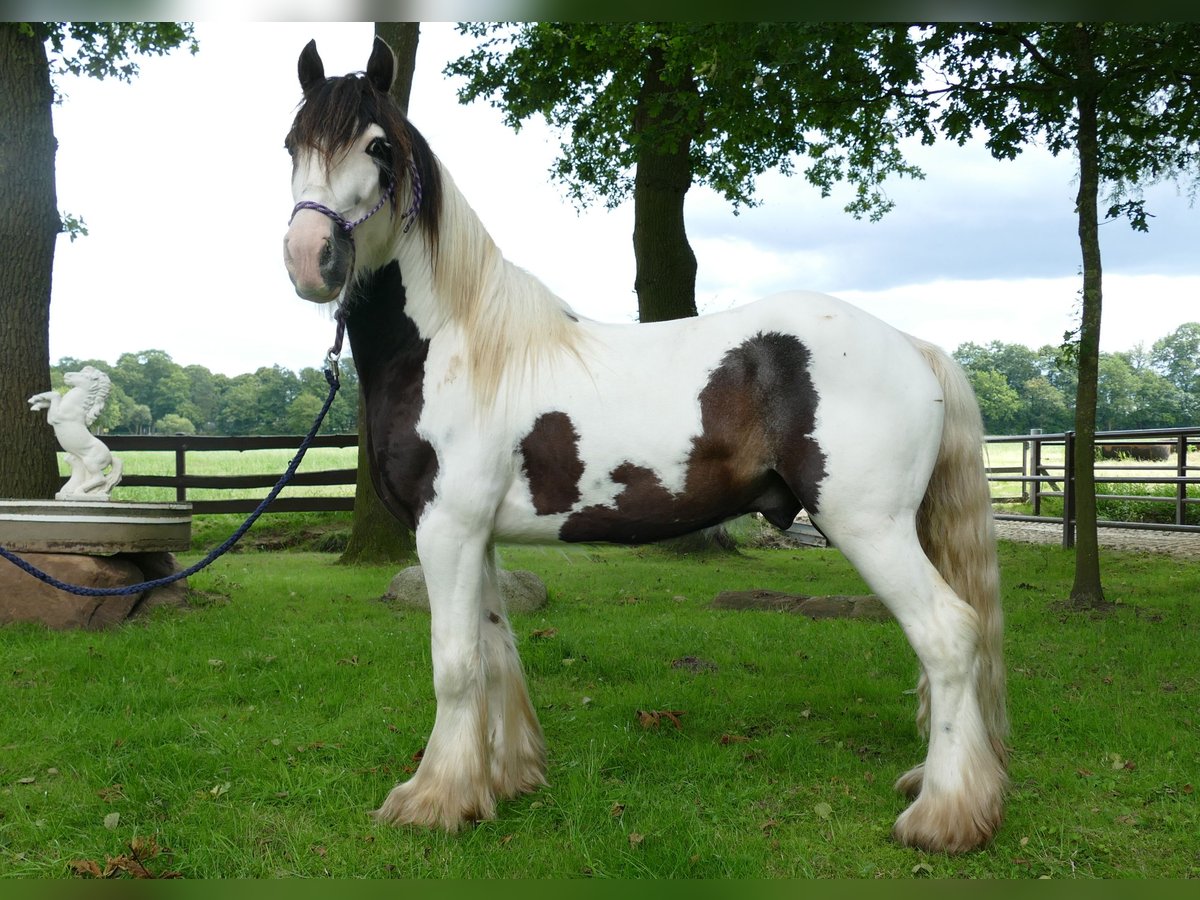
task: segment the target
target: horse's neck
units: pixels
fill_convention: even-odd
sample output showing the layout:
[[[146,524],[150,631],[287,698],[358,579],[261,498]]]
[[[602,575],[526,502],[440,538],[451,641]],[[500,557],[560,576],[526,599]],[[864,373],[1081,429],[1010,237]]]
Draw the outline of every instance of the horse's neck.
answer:
[[[399,261],[404,280],[407,312],[424,336],[431,336],[448,324],[462,325],[478,318],[478,306],[494,289],[495,284],[503,278],[507,264],[482,222],[458,189],[449,173],[441,167],[442,188],[436,241],[432,243],[423,228],[415,227],[408,234],[398,233],[393,255]]]
[[[506,261],[483,225],[444,169],[442,199],[435,250],[420,227],[398,237],[393,256],[404,281],[387,292],[402,297],[403,311],[423,340],[432,341],[444,334],[461,347],[479,404],[486,405],[493,399],[504,376],[523,373],[557,357],[563,348],[578,354],[577,322],[563,303],[536,278]]]
[[[398,379],[418,378],[429,343],[410,314],[406,294],[406,283],[402,278],[399,262],[393,261],[357,283],[347,309],[347,328],[357,372],[365,390],[369,393],[392,389]]]

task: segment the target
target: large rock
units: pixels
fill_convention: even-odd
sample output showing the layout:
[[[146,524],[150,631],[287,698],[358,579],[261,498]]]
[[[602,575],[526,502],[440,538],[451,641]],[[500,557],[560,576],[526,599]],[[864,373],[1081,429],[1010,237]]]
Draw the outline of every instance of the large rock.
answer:
[[[498,570],[499,589],[508,612],[523,613],[534,611],[544,606],[547,600],[547,588],[537,575],[527,570],[510,571]],[[400,571],[392,580],[383,600],[411,609],[429,610],[429,599],[421,566],[413,566]]]
[[[814,619],[833,618],[851,618],[886,621],[893,617],[880,600],[872,595],[862,596],[814,596],[791,594],[763,589],[746,591],[726,591],[718,594],[712,603],[713,608],[733,610],[755,610],[778,611],[802,614]]]
[[[95,630],[113,626],[148,609],[164,605],[177,606],[186,605],[186,579],[168,585],[127,595],[81,596],[57,589],[34,577],[6,560],[0,560],[0,624],[19,622],[36,622],[52,629],[78,628]],[[173,574],[177,569],[173,555],[164,551],[103,556],[63,553],[24,553],[20,556],[31,565],[65,583],[96,588],[124,587]]]

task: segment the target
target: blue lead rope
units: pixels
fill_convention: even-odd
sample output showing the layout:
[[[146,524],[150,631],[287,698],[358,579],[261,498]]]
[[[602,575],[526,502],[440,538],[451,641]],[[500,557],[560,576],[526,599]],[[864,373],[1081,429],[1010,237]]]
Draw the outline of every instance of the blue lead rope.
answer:
[[[340,353],[345,322],[339,313],[336,342],[329,352],[328,361],[324,374],[330,390],[309,432],[303,440],[285,472],[266,497],[235,532],[200,561],[186,569],[158,579],[118,588],[98,588],[65,583],[42,571],[0,546],[0,555],[32,576],[57,589],[81,596],[110,596],[129,595],[173,583],[196,573],[208,566],[225,553],[246,533],[292,479],[331,406],[340,385],[337,369],[337,358]]]

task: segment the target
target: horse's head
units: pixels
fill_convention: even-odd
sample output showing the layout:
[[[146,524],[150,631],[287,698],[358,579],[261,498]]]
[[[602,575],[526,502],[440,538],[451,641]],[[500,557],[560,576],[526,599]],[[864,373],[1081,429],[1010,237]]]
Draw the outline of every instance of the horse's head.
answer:
[[[327,79],[314,41],[310,41],[299,56],[298,71],[304,99],[284,143],[293,160],[292,189],[296,205],[284,242],[285,264],[298,295],[317,303],[336,299],[356,271],[371,271],[387,261],[380,255],[388,247],[389,221],[394,218],[401,193],[411,204],[405,220],[415,216],[421,205],[420,177],[413,161],[413,130],[388,94],[396,70],[392,50],[377,38],[365,72]]]

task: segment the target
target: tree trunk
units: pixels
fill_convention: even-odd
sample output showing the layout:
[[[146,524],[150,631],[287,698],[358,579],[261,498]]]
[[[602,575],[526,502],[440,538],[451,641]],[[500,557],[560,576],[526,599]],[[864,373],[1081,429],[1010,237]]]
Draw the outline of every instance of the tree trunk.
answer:
[[[50,389],[49,318],[54,248],[61,224],[58,216],[54,169],[56,149],[51,112],[53,98],[48,61],[42,37],[22,32],[20,22],[0,23],[0,169],[0,245],[3,254],[0,275],[0,498],[43,499],[52,497],[61,484],[57,461],[57,443],[43,413],[32,414],[27,401],[31,395]]]
[[[692,180],[690,153],[692,134],[686,123],[680,97],[696,94],[696,88],[690,77],[680,85],[669,85],[663,79],[664,58],[660,48],[651,48],[648,68],[640,91],[635,119],[635,132],[639,137],[634,190],[634,231],[633,240],[636,263],[635,288],[638,294],[639,318],[642,323],[696,316],[695,296],[696,259],[687,239],[684,220],[684,199]]]
[[[1094,464],[1099,350],[1102,301],[1102,271],[1098,229],[1098,82],[1087,24],[1077,26],[1080,80],[1078,95],[1079,121],[1077,144],[1080,163],[1080,183],[1077,202],[1078,228],[1083,264],[1083,288],[1082,319],[1079,343],[1074,455],[1073,466],[1076,494],[1075,573],[1070,600],[1078,608],[1095,608],[1104,604],[1099,562]]]
[[[359,436],[356,485],[352,533],[339,562],[345,564],[369,564],[414,562],[416,558],[415,534],[388,512],[376,493],[371,480],[367,438],[368,418],[360,386],[358,402],[358,424]],[[375,35],[386,41],[396,54],[397,74],[390,93],[402,109],[407,112],[415,68],[415,61],[419,35],[419,22],[375,22]]]
[[[684,208],[686,194],[692,182],[691,145],[694,131],[687,120],[689,102],[695,102],[697,90],[690,74],[677,85],[664,82],[664,56],[661,48],[650,48],[648,67],[640,90],[634,125],[639,139],[634,186],[634,247],[636,266],[635,287],[638,297],[639,321],[645,323],[697,316],[695,289],[697,262],[686,235]],[[724,526],[718,526],[662,542],[661,547],[679,553],[736,553],[736,546]]]

